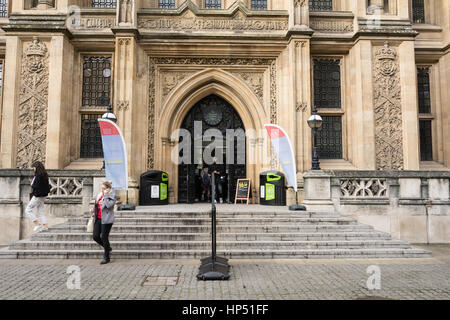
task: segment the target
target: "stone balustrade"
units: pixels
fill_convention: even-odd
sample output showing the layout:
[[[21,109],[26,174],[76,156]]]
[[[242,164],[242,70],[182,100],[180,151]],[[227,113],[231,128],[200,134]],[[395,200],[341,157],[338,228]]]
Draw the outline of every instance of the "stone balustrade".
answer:
[[[305,198],[303,202],[309,210],[328,211],[333,211],[338,214],[355,218],[362,223],[368,224],[381,231],[388,232],[395,238],[417,243],[450,243],[450,237],[447,231],[450,226],[450,171],[339,171],[327,170],[325,171],[310,171],[304,175],[304,190]]]
[[[52,225],[64,222],[69,217],[82,216],[84,212],[88,211],[91,202],[100,189],[100,186],[104,179],[104,172],[93,170],[48,170],[51,189],[50,193],[45,202],[45,212],[49,225]],[[8,244],[12,241],[22,239],[28,237],[31,232],[31,222],[25,215],[25,210],[29,200],[29,195],[31,191],[30,184],[30,179],[33,175],[32,170],[8,169],[0,169],[0,245],[4,245]]]

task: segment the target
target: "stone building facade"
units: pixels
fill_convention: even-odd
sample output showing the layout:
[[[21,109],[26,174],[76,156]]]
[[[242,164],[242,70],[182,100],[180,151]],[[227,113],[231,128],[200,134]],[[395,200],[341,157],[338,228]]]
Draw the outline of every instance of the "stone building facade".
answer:
[[[102,156],[96,121],[112,104],[127,145],[130,182],[130,197],[136,201],[140,174],[152,169],[165,170],[170,176],[170,203],[183,202],[182,188],[189,189],[189,182],[181,181],[190,174],[170,158],[179,140],[171,134],[184,126],[193,107],[210,100],[211,104],[228,106],[221,111],[213,110],[211,121],[227,117],[225,109],[234,110],[232,115],[248,134],[245,141],[246,163],[234,175],[252,178],[257,193],[260,171],[279,168],[266,135],[261,130],[267,122],[281,125],[289,133],[294,149],[299,180],[311,167],[312,133],[306,122],[315,104],[325,123],[318,137],[322,168],[349,170],[388,170],[444,171],[450,168],[450,122],[450,2],[446,0],[265,0],[52,0],[0,1],[0,52],[2,79],[0,132],[0,168],[29,168],[33,160],[42,160],[49,169],[100,169]],[[248,161],[265,153],[269,153],[267,161]]]

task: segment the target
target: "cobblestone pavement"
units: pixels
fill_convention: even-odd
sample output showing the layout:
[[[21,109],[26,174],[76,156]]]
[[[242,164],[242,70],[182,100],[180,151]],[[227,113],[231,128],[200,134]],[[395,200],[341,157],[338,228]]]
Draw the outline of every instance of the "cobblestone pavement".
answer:
[[[98,260],[0,260],[0,299],[22,300],[35,299],[151,299],[158,300],[187,299],[191,300],[204,299],[272,300],[287,299],[360,299],[381,297],[391,299],[450,299],[450,245],[422,246],[433,253],[433,258],[426,259],[318,260],[231,260],[230,281],[200,281],[196,279],[199,265],[199,260],[114,260],[108,265],[100,265]],[[369,290],[366,283],[371,274],[367,273],[367,266],[375,265],[380,268],[380,290]],[[68,289],[67,282],[71,275],[67,273],[68,267],[73,265],[80,267],[80,289]],[[144,282],[148,276],[154,277],[175,277],[176,283],[166,285],[162,278],[153,285]]]

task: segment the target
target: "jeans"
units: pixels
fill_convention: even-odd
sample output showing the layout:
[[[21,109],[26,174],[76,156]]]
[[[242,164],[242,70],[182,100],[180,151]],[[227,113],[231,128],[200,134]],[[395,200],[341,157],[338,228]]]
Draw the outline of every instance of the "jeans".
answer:
[[[114,224],[102,224],[100,219],[95,219],[95,220],[93,232],[93,237],[94,241],[95,241],[104,248],[104,254],[105,258],[109,258],[109,254],[111,250],[111,249],[109,241],[109,234],[113,225]]]
[[[44,201],[46,197],[36,197],[34,195],[28,204],[25,211],[26,215],[30,218],[32,222],[34,222],[38,219],[34,213],[34,210],[37,209],[40,222],[40,223],[44,225],[47,224],[46,218],[44,214]]]

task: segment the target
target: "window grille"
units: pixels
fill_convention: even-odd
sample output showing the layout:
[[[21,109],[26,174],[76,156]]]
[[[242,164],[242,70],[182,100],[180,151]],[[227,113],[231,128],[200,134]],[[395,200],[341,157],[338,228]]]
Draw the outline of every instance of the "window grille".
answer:
[[[322,116],[323,122],[322,126],[317,132],[317,147],[319,158],[324,159],[342,159],[342,125],[341,116]]]
[[[430,120],[420,120],[419,122],[420,140],[420,147],[421,161],[432,161],[433,159],[432,148],[432,121]]]
[[[318,108],[341,108],[341,87],[340,64],[340,60],[326,59],[313,59],[314,67],[314,105]]]
[[[175,0],[159,0],[159,2],[158,7],[160,8],[171,9],[175,8]]]
[[[267,0],[252,0],[251,2],[251,6],[252,10],[267,10]]]
[[[8,9],[8,1],[6,0],[0,0],[0,17],[7,17]]]
[[[430,83],[429,68],[425,67],[417,67],[418,90],[418,95],[419,113],[431,113],[430,90]]]
[[[309,3],[309,10],[312,11],[332,11],[332,0],[310,0]]]
[[[425,23],[425,9],[424,0],[412,0],[413,21],[413,23]]]
[[[92,7],[97,8],[116,8],[117,4],[117,0],[92,0]]]
[[[205,8],[208,9],[221,9],[221,0],[206,0],[205,3]]]
[[[82,100],[82,107],[106,107],[110,104],[111,82],[111,57],[99,56],[85,56],[83,59],[83,77]]]

